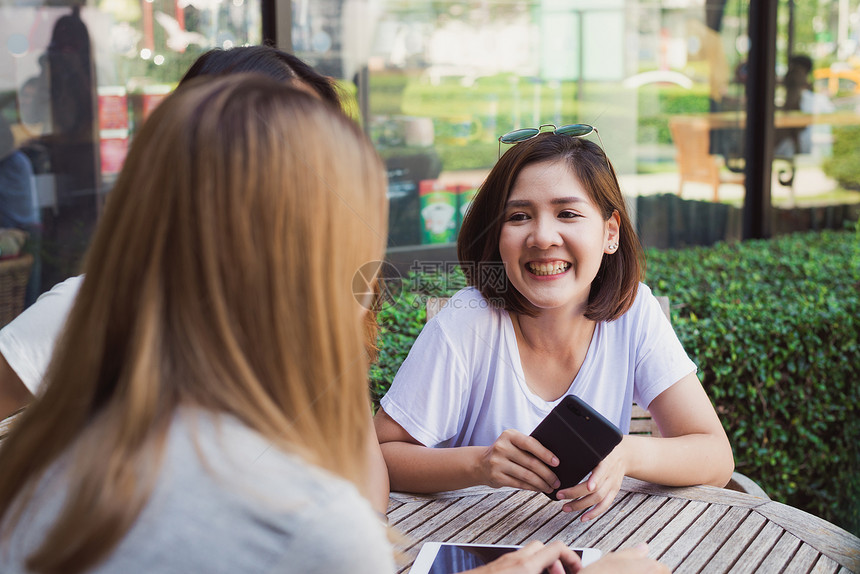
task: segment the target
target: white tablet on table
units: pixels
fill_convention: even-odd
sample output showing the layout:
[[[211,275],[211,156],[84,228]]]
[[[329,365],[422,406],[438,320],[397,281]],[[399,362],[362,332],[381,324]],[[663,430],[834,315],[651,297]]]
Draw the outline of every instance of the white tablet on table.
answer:
[[[497,545],[488,545],[453,543],[426,542],[422,546],[409,574],[455,574],[486,565],[504,554],[517,550],[521,546]],[[583,565],[586,566],[600,558],[601,551],[594,548],[571,548],[580,555]]]

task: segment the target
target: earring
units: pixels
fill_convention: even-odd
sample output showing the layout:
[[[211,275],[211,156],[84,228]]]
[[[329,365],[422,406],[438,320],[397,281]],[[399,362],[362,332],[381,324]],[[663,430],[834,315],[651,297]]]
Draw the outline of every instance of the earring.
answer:
[[[618,247],[618,243],[614,243],[607,246],[610,251],[615,251]]]

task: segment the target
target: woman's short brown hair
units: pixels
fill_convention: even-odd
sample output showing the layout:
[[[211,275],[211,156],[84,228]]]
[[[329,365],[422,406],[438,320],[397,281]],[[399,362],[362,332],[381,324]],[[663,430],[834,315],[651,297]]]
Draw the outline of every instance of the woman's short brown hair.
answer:
[[[458,239],[458,257],[469,284],[478,288],[488,301],[504,301],[504,308],[510,312],[535,316],[538,310],[509,282],[506,274],[492,271],[503,269],[499,246],[505,207],[512,189],[520,173],[529,165],[544,162],[562,162],[581,183],[606,221],[617,211],[620,222],[619,249],[614,253],[604,255],[599,271],[592,284],[585,316],[596,321],[614,320],[624,314],[635,300],[639,282],[644,274],[644,256],[642,248],[629,217],[615,172],[603,150],[594,142],[581,138],[546,133],[516,145],[505,153],[496,164],[479,190],[463,222]]]

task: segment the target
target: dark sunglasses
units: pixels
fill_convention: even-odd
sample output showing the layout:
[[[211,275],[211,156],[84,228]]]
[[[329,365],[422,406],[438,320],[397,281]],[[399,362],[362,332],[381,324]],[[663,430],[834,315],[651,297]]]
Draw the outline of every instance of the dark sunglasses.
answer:
[[[553,124],[543,124],[536,128],[523,128],[511,131],[499,137],[499,159],[501,154],[501,144],[516,144],[533,138],[544,132],[543,128],[553,128],[552,132],[547,131],[546,133],[552,133],[558,135],[564,135],[572,137],[584,137],[593,133],[597,135],[602,149],[604,146],[597,129],[590,125],[586,124],[573,124],[557,127]]]

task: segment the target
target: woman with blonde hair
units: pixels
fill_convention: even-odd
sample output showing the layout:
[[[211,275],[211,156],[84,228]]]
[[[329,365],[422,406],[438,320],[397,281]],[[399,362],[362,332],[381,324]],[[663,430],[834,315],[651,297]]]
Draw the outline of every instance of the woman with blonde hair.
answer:
[[[22,409],[39,395],[55,343],[64,324],[83,280],[82,275],[67,279],[42,296],[11,323],[0,330],[0,420]],[[200,56],[181,79],[180,87],[197,78],[210,77],[252,72],[264,75],[279,82],[288,83],[338,108],[342,107],[340,91],[333,80],[316,72],[296,56],[270,46],[260,45],[211,50]],[[366,478],[374,508],[379,512],[385,512],[388,504],[388,485],[387,470],[375,435],[367,437],[373,451]],[[373,361],[377,354],[376,340],[378,331],[375,314],[371,312],[365,315],[366,345]],[[5,433],[0,430],[0,441]]]
[[[369,402],[362,311],[351,290],[352,275],[365,262],[382,258],[386,232],[385,176],[373,148],[353,122],[305,93],[257,76],[238,76],[182,88],[155,111],[134,143],[87,258],[85,279],[49,369],[45,395],[30,407],[0,450],[0,568],[3,572],[170,571],[225,572],[283,571],[336,572],[348,563],[350,571],[382,572],[393,568],[384,529],[358,489],[366,462]],[[352,552],[364,557],[359,563],[343,561]]]

